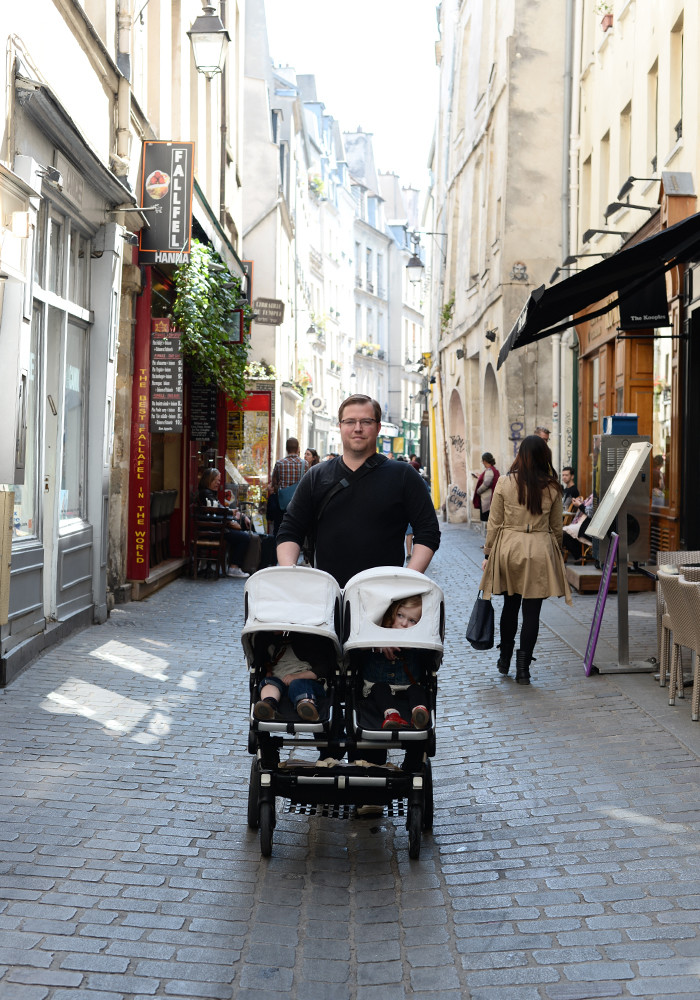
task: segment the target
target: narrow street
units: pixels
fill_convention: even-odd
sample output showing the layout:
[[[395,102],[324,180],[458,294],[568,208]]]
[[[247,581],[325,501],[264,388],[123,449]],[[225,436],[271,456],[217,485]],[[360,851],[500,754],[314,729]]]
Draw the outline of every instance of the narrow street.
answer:
[[[447,634],[439,700],[435,827],[416,862],[407,858],[407,834],[400,819],[327,819],[279,814],[272,859],[261,859],[258,838],[246,827],[248,689],[240,641],[244,580],[179,580],[145,602],[118,606],[105,625],[88,628],[48,652],[0,695],[0,999],[5,1000],[119,1000],[151,997],[253,1000],[401,1000],[406,997],[488,1000],[586,1000],[593,997],[700,998],[700,811],[698,792],[700,726],[690,723],[690,696],[670,707],[652,675],[585,677],[576,645],[586,635],[596,596],[574,597],[574,608],[547,601],[531,687],[520,687],[495,671],[496,652],[475,653],[463,639],[480,572],[481,537],[469,527],[443,524],[443,543],[429,571],[446,592]],[[630,596],[631,654],[644,659],[657,651],[653,593]],[[601,658],[613,658],[616,647],[615,600],[610,599],[602,632]]]

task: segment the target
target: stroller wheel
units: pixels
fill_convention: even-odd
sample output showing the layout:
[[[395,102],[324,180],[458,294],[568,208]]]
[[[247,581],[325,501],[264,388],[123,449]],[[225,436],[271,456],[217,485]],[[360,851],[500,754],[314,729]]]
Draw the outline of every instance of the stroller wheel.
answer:
[[[432,770],[430,759],[426,759],[425,763],[424,786],[424,797],[422,821],[422,827],[424,831],[431,831],[433,827],[434,808]]]
[[[248,794],[247,813],[247,819],[248,827],[253,830],[257,830],[259,825],[259,799],[260,777],[256,759],[251,765]]]
[[[420,854],[421,844],[421,832],[423,811],[421,806],[412,805],[409,809],[407,824],[409,845],[408,848],[409,858],[414,859],[418,859]]]
[[[260,804],[259,813],[259,820],[261,851],[262,857],[270,857],[272,852],[272,846],[274,822],[274,805],[268,802],[264,802]]]

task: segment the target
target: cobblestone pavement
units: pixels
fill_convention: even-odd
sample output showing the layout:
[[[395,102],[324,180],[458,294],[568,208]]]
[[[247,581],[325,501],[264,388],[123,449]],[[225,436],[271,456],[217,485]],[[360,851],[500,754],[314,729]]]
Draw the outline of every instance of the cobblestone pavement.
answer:
[[[242,621],[243,581],[178,581],[146,602],[119,607],[105,625],[85,630],[46,654],[0,696],[0,844],[0,999],[12,1000],[140,1000],[153,997],[255,1000],[397,1000],[410,997],[485,1000],[574,1000],[599,997],[700,998],[700,827],[698,726],[691,725],[689,699],[671,708],[651,675],[584,677],[578,649],[596,598],[577,596],[573,610],[547,601],[531,687],[520,687],[495,672],[496,653],[476,654],[464,642],[465,615],[475,595],[481,557],[479,535],[464,526],[445,526],[443,545],[430,570],[447,594],[448,627],[439,706],[435,828],[417,862],[407,859],[407,834],[398,819],[335,820],[280,814],[272,859],[261,861],[257,837],[245,826],[249,757],[246,751],[247,680],[238,635]],[[656,651],[653,594],[631,596],[632,652],[643,659]],[[600,650],[615,651],[615,601],[610,600]]]

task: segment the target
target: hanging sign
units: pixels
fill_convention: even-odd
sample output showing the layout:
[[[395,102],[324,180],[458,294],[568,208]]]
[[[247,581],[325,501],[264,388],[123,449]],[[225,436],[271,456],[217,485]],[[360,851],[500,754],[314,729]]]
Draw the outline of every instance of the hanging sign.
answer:
[[[620,289],[619,298],[620,329],[624,330],[643,329],[670,326],[671,322],[669,318],[665,273],[651,275],[642,287],[637,288],[631,293],[626,293],[624,289]]]
[[[254,300],[255,322],[262,325],[269,325],[276,326],[282,324],[284,317],[284,302],[280,300],[265,298],[258,298]]]
[[[139,264],[156,264],[160,263],[183,264],[189,259],[192,215],[194,142],[146,141],[143,146],[141,205],[145,210],[149,226],[142,229],[139,235]]]
[[[151,385],[150,429],[152,433],[164,432],[181,433],[183,428],[183,363],[180,351],[180,333],[170,329],[169,319],[159,318],[152,321],[151,345]]]

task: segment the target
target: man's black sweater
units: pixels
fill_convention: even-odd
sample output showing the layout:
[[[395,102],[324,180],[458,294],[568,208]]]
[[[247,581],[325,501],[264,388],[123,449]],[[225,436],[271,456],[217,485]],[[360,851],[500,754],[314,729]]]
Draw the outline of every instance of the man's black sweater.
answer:
[[[436,552],[440,543],[440,531],[428,489],[419,474],[407,463],[388,460],[381,456],[372,456],[369,463],[374,466],[367,472],[367,462],[354,473],[338,457],[313,467],[303,476],[286,513],[277,537],[277,543],[290,541],[302,545],[306,537],[315,537],[315,566],[333,575],[342,589],[350,578],[360,571],[382,565],[403,566],[405,555],[405,532],[409,522],[413,529],[413,543],[424,545]],[[343,478],[349,485],[335,493],[317,517],[325,496]]]

